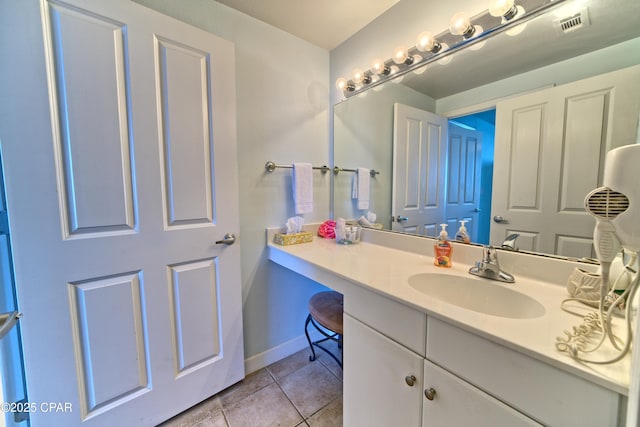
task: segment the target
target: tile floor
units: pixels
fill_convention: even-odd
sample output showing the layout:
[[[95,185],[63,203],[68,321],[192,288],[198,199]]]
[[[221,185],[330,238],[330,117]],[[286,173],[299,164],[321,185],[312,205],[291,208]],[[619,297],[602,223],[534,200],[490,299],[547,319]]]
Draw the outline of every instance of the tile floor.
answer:
[[[282,360],[249,375],[241,382],[225,390],[162,424],[161,427],[267,427],[271,426],[294,427],[342,427],[342,370],[335,361],[321,351],[316,351],[318,357],[314,362],[309,361],[310,350],[306,348]]]

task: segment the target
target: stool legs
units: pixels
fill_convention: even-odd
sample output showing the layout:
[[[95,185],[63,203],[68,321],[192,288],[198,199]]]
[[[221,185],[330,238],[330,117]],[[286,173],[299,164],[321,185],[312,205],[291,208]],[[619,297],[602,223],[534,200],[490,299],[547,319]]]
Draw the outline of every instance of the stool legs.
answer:
[[[310,313],[307,317],[305,324],[305,334],[309,344],[312,353],[309,357],[309,361],[313,361],[317,358],[315,351],[314,346],[322,350],[335,360],[339,365],[342,369],[342,361],[337,358],[333,353],[321,345],[320,344],[328,340],[335,341],[340,349],[342,354],[342,343],[343,337],[339,334],[336,333],[328,334],[314,322],[313,318]],[[312,342],[309,334],[308,329],[309,324],[313,325],[317,331],[321,333],[325,338],[320,339]]]

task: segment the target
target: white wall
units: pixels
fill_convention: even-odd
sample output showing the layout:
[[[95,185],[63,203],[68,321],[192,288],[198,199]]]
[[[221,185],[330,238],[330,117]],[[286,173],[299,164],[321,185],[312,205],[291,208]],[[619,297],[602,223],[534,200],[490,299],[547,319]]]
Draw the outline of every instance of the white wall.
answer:
[[[394,103],[398,102],[435,113],[436,107],[436,100],[402,85],[390,84],[381,86],[334,106],[333,133],[334,140],[341,143],[334,146],[334,164],[343,168],[353,169],[364,167],[381,172],[370,181],[370,202],[368,211],[375,213],[377,217],[376,222],[381,223],[387,229],[391,229],[392,181],[393,166],[392,162]],[[356,201],[351,198],[351,192],[354,174],[346,172],[334,176],[334,201],[333,210],[335,218],[356,219],[366,214],[367,210],[358,210]]]
[[[291,195],[291,171],[283,168],[267,175],[263,166],[269,159],[280,164],[303,161],[319,165],[330,163],[329,135],[329,52],[250,17],[210,0],[135,0],[141,4],[203,29],[233,42],[235,46],[240,206],[244,336],[248,371],[253,370],[286,355],[301,346],[309,296],[325,288],[269,261],[266,256],[265,228],[283,225],[287,218],[295,215]],[[314,177],[314,213],[305,215],[306,222],[320,222],[329,218],[330,176],[317,173]]]

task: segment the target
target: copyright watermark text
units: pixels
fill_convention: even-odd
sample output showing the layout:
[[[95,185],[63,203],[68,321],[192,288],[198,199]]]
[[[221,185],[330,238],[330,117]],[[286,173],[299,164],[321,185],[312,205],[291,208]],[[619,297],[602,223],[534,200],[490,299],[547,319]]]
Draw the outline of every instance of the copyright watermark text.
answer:
[[[0,411],[3,413],[34,413],[38,412],[45,413],[66,413],[73,412],[73,405],[69,402],[43,402],[39,403],[35,402],[2,402],[0,405]]]

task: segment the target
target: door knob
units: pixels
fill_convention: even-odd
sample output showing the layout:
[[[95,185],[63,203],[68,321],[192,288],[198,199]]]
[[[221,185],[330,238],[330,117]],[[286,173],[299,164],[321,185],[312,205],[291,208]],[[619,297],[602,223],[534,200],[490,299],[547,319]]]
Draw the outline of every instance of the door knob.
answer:
[[[481,209],[477,207],[475,208],[474,209],[474,213],[478,213],[481,212]]]
[[[232,233],[229,233],[225,234],[222,240],[219,240],[214,243],[218,244],[222,244],[231,245],[235,242],[236,238],[234,234]]]
[[[501,216],[497,215],[493,217],[494,222],[499,223],[501,223],[506,224],[510,222],[505,218],[504,218]]]
[[[22,317],[22,313],[16,311],[12,311],[14,312],[9,312],[0,314],[0,338],[4,337],[18,321]]]
[[[428,388],[430,389],[425,389],[424,392],[426,398],[431,401],[434,400],[436,394],[436,390],[433,388]]]
[[[414,375],[410,375],[405,377],[405,381],[408,386],[412,386],[414,385],[416,381],[416,377]]]
[[[408,219],[408,217],[406,217],[398,215],[396,218],[397,223],[398,222],[407,221]]]

